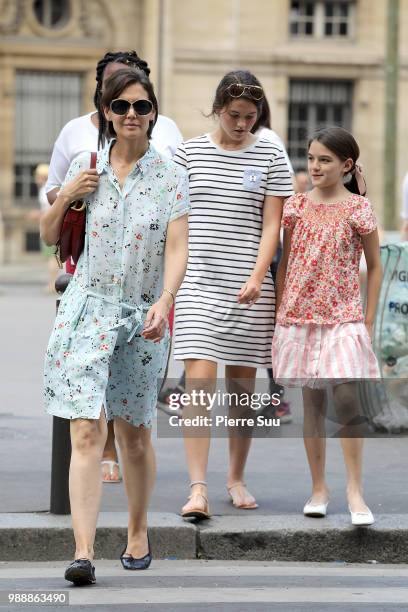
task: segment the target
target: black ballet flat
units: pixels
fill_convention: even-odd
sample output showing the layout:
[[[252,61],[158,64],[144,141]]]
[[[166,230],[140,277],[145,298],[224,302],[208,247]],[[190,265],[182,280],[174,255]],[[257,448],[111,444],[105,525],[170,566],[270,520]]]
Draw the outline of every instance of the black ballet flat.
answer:
[[[120,557],[120,560],[124,569],[129,570],[143,570],[147,569],[150,565],[152,560],[152,556],[149,537],[148,538],[148,553],[143,557],[139,558],[135,558],[131,555],[127,556],[124,556],[127,547],[126,545]]]
[[[65,572],[65,580],[72,582],[75,586],[81,586],[93,584],[96,582],[95,572],[95,568],[92,564],[90,560],[86,559],[76,559],[69,565]]]

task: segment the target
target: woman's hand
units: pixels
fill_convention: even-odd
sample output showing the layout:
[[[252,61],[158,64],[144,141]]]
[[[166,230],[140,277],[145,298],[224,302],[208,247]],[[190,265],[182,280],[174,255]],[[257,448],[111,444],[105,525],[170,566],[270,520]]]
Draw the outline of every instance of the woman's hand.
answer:
[[[163,294],[161,298],[150,308],[147,314],[141,335],[144,339],[153,341],[155,343],[160,342],[164,336],[168,322],[168,316],[172,303],[172,299],[170,295]]]
[[[239,292],[237,298],[238,303],[243,304],[248,304],[249,307],[259,299],[261,292],[261,287],[262,283],[257,279],[250,277],[247,282],[244,283]]]
[[[64,197],[71,203],[77,200],[83,199],[85,197],[95,191],[98,186],[99,181],[99,177],[96,169],[87,168],[89,169],[81,171],[75,178],[70,181],[60,190],[59,195]]]

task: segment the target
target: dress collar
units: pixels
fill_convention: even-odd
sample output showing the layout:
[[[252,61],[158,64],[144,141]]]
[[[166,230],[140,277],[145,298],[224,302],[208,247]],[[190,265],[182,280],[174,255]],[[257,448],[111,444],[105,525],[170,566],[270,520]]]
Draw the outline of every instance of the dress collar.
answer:
[[[150,168],[163,162],[161,157],[150,143],[146,153],[137,161],[129,176],[133,176],[134,173],[140,170],[142,174],[146,174]],[[99,175],[108,170],[110,150],[116,139],[108,141],[102,150],[98,151],[97,165],[96,166]]]

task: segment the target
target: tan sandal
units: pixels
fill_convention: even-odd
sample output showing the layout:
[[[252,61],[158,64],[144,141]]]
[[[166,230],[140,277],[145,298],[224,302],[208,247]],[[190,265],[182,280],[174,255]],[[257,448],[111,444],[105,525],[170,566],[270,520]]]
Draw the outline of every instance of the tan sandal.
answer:
[[[254,502],[247,504],[240,504],[235,501],[234,498],[233,494],[231,492],[233,489],[239,486],[245,488],[246,490],[246,483],[239,481],[228,487],[227,485],[227,490],[231,499],[231,501],[234,506],[235,507],[239,509],[249,509],[247,510],[259,508],[259,506],[254,499]]]
[[[182,508],[181,514],[182,518],[195,518],[198,520],[202,520],[209,519],[211,515],[210,514],[208,499],[204,494],[200,493],[194,493],[192,492],[188,499],[189,500],[199,496],[205,501],[205,508],[203,509],[200,507],[193,507],[188,510],[183,512]],[[203,481],[196,481],[191,483],[190,482],[190,487],[199,484],[207,487],[207,483]]]

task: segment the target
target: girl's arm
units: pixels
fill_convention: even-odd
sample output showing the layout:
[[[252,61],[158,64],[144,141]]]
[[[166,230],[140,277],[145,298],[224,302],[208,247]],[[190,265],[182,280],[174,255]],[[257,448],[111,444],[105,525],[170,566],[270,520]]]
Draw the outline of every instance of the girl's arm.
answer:
[[[380,257],[380,249],[378,231],[376,230],[372,232],[361,236],[365,256],[367,265],[367,301],[365,317],[365,324],[370,335],[374,321],[382,279],[382,267]]]
[[[277,313],[279,309],[282,298],[288,262],[291,248],[292,229],[285,229],[283,239],[283,249],[282,256],[279,263],[277,271],[275,292],[276,294],[276,301],[275,312]]]
[[[264,201],[263,212],[263,221],[262,234],[256,263],[253,271],[247,282],[243,285],[238,294],[237,299],[238,303],[253,303],[258,299],[261,293],[261,285],[274,257],[279,241],[279,236],[283,205],[285,198],[274,196],[266,196]]]
[[[185,214],[169,223],[167,233],[164,256],[164,290],[161,297],[149,310],[147,314],[142,335],[146,339],[156,342],[160,341],[164,335],[168,314],[174,302],[172,295],[175,297],[184,277],[186,269],[188,256],[188,215]]]

